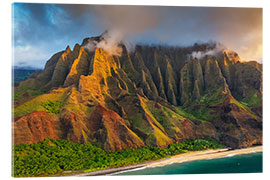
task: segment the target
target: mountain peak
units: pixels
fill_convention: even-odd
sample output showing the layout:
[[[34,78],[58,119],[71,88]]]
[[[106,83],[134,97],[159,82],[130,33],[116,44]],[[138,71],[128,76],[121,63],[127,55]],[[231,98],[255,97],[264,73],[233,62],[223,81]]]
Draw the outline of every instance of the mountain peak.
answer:
[[[71,50],[69,45],[68,44],[65,50],[67,53],[71,53]]]
[[[202,137],[215,139],[224,144],[231,147],[246,147],[256,143],[261,143],[262,103],[262,72],[259,66],[253,63],[243,63],[238,60],[239,56],[235,53],[218,51],[218,46],[211,44],[198,44],[188,47],[149,46],[145,45],[137,46],[133,52],[123,51],[121,56],[115,56],[109,53],[99,44],[107,32],[99,36],[84,39],[82,45],[76,44],[73,48],[73,52],[68,45],[66,50],[53,55],[46,65],[44,70],[37,73],[21,83],[16,87],[15,92],[26,92],[19,94],[14,111],[16,132],[23,132],[15,137],[15,143],[30,143],[38,141],[57,133],[56,138],[66,139],[78,143],[100,143],[105,150],[119,150],[125,148],[134,148],[144,146],[152,146],[165,147],[174,142],[178,142],[185,139]],[[21,125],[31,124],[34,116],[40,116],[39,123],[43,124],[53,114],[54,120],[50,123],[58,128],[50,128],[51,133],[47,133],[46,127],[34,132],[35,141],[27,141],[32,128],[39,128],[35,125],[30,127]],[[193,52],[197,52],[196,56],[187,57]],[[125,48],[124,44],[118,48]],[[199,59],[198,54],[204,58]],[[59,108],[55,112],[53,108]]]

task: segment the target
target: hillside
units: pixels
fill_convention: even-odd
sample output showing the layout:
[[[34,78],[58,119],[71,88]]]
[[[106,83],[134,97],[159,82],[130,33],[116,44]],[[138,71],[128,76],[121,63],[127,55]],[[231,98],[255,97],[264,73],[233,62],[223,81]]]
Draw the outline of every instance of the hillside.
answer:
[[[87,48],[88,43],[93,44],[102,40],[102,36],[83,39],[82,44],[77,44],[71,49],[68,45],[65,50],[55,54],[47,61],[44,70],[35,72],[27,79],[14,88],[14,141],[16,145],[24,143],[29,144],[40,142],[46,138],[63,139],[77,143],[87,144],[87,142],[100,145],[105,150],[118,150],[130,148],[138,148],[146,146],[166,147],[170,144],[192,138],[209,138],[233,148],[240,148],[262,143],[262,65],[254,61],[250,62],[242,62],[236,52],[221,50],[214,54],[205,55],[200,60],[190,55],[194,52],[208,52],[217,48],[215,44],[196,44],[190,47],[173,47],[137,45],[134,51],[128,52],[124,44],[120,45],[122,52],[121,56],[111,55],[103,49],[96,47],[92,49]]]
[[[12,80],[14,82],[23,81],[27,79],[30,75],[36,71],[39,71],[35,69],[26,69],[18,67],[14,67],[13,69],[13,73]]]

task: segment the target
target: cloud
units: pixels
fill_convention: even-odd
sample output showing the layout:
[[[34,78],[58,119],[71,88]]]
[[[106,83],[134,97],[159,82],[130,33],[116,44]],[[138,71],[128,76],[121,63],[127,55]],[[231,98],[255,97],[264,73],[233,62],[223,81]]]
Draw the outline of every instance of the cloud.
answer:
[[[241,60],[246,60],[262,58],[262,52],[260,47],[262,46],[262,9],[256,8],[227,8],[229,9],[223,8],[216,8],[213,13],[214,16],[209,17],[209,22],[214,22],[213,28],[215,33],[215,39],[221,42],[231,49],[235,50],[240,56]],[[244,46],[248,47],[249,51],[243,51],[242,48]]]
[[[216,49],[213,49],[208,51],[202,52],[204,51],[194,51],[188,56],[191,56],[195,58],[200,59],[206,56],[206,55],[210,56],[214,56],[219,53],[222,52],[223,52],[223,50],[215,48]]]
[[[135,40],[139,36],[144,36],[138,40],[146,39],[158,43],[166,43],[170,45],[190,45],[198,41],[207,41],[211,40],[220,42],[230,49],[237,51],[242,59],[246,60],[251,59],[257,59],[262,57],[262,51],[259,50],[262,43],[262,9],[258,8],[232,8],[210,7],[171,7],[149,6],[93,6],[93,13],[94,11],[98,20],[99,18],[98,25],[113,32],[110,36],[117,36],[116,43],[123,39]],[[249,51],[247,52],[240,49],[244,46],[249,47]]]
[[[114,29],[111,29],[111,30],[103,34],[102,36],[104,39],[98,43],[97,43],[96,47],[98,48],[102,48],[103,49],[110,54],[114,55],[121,56],[122,52],[122,48],[119,45],[119,44],[122,40],[122,34],[118,31],[114,31]]]
[[[86,17],[77,16],[77,18],[70,15],[66,10],[59,7],[61,5],[51,4],[40,4],[18,3],[13,3],[13,21],[12,25],[13,39],[14,65],[24,66],[24,64],[29,64],[35,67],[43,67],[50,56],[60,51],[64,50],[67,45],[73,46],[76,43],[80,43],[83,38],[93,35],[101,31],[97,28],[93,29],[89,28],[95,26],[90,16]],[[43,54],[33,53],[24,53],[23,48],[28,47],[33,48],[32,50],[36,52],[38,51]],[[24,54],[21,56],[17,55],[19,54]],[[73,5],[69,5],[69,9],[70,7]]]
[[[105,31],[101,36],[100,40],[90,39],[88,39],[87,43],[82,46],[90,52],[94,51],[97,48],[101,48],[106,52],[111,55],[121,56],[122,52],[122,47],[121,49],[120,44],[122,40],[122,35],[117,32],[113,32],[112,30],[110,31]]]
[[[206,51],[194,51],[190,54],[188,54],[188,59],[191,55],[194,58],[201,59],[206,56],[208,55],[209,56],[215,56],[219,54],[225,52],[223,51],[230,52],[230,50],[228,49],[223,45],[219,43],[215,43],[211,45],[215,47],[211,49]]]
[[[18,45],[25,46],[30,43],[32,47],[41,47],[43,52],[47,50],[57,52],[63,49],[68,45],[72,46],[76,43],[80,43],[84,38],[99,35],[106,30],[110,32],[106,43],[98,44],[109,51],[109,44],[113,47],[117,47],[117,43],[122,42],[136,43],[140,42],[149,44],[154,43],[159,43],[171,45],[190,45],[196,42],[201,41],[206,42],[211,40],[220,42],[230,49],[235,50],[243,60],[262,58],[262,9],[258,8],[232,8],[198,7],[179,7],[157,6],[134,6],[90,5],[62,4],[33,4],[15,3],[14,8],[14,46]],[[243,46],[248,47],[248,51],[242,49]],[[44,59],[44,65],[46,60]]]
[[[14,47],[13,52],[13,59],[15,60],[13,63],[14,66],[24,66],[29,67],[44,68],[44,64],[43,63],[45,59],[46,61],[51,57],[47,55],[51,54],[52,56],[52,52],[44,51],[42,51],[42,48],[34,46],[28,45],[24,45],[26,46],[18,46]]]
[[[121,55],[122,51],[121,47],[119,47],[120,42],[121,43],[127,44],[128,50],[131,51],[133,46],[128,43],[127,40],[129,38],[134,38],[135,36],[139,36],[146,31],[150,29],[155,29],[160,23],[160,7],[150,7],[140,6],[142,7],[134,6],[93,6],[92,10],[96,13],[96,17],[98,20],[98,25],[108,31],[103,36],[104,40],[96,44],[96,47],[102,48],[109,53],[113,55]],[[93,43],[90,42],[88,46],[88,48],[93,48]]]

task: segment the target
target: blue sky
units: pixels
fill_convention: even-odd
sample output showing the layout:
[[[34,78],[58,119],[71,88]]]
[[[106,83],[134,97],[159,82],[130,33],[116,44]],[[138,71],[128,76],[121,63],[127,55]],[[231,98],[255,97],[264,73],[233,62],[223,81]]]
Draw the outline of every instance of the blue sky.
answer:
[[[43,68],[47,60],[55,53],[65,49],[67,45],[73,46],[77,43],[81,43],[84,38],[99,35],[107,29],[113,29],[118,31],[123,39],[131,43],[145,43],[149,44],[156,43],[185,46],[198,42],[217,41],[224,44],[227,47],[236,51],[243,60],[253,60],[262,61],[262,9],[230,8],[191,7],[133,6],[109,6],[87,5],[41,4],[14,3],[13,6],[13,24],[12,28],[13,36],[13,53],[14,65],[19,66],[27,66]]]

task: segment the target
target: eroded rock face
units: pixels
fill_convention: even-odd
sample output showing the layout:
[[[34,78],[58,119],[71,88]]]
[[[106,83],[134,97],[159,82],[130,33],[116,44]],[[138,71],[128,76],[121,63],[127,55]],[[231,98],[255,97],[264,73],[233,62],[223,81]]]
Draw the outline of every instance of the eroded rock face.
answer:
[[[229,97],[231,98],[226,99],[223,104],[219,110],[219,118],[215,119],[211,121],[219,132],[220,132],[219,136],[219,140],[224,144],[232,148],[247,147],[251,146],[255,144],[262,144],[262,119],[253,114],[249,109],[243,106],[238,106],[233,97]]]
[[[202,94],[203,94],[204,88],[204,84],[203,73],[201,65],[199,60],[191,57],[188,63],[181,69],[180,76],[180,85],[179,90],[181,94],[181,103],[183,104],[188,103],[188,101],[193,99],[196,100],[200,99]],[[192,96],[193,93],[193,98]]]
[[[79,81],[81,75],[88,75],[89,72],[90,58],[87,52],[81,47],[80,46],[79,53],[77,54],[73,53],[76,58],[76,55],[79,57],[75,59],[67,76],[65,80],[64,85],[66,87],[74,84],[77,85]],[[73,52],[76,52],[76,48],[75,51]],[[74,47],[79,47],[77,46],[76,46]]]
[[[62,138],[77,143],[87,144],[88,140],[88,138],[85,134],[89,131],[85,124],[85,118],[78,114],[72,113],[74,112],[65,111],[61,113],[60,118],[61,122],[61,126]]]
[[[60,128],[60,123],[58,117],[54,114],[49,114],[45,112],[33,112],[31,113],[26,115],[22,117],[16,119],[16,120],[13,124],[14,139],[14,144],[16,145],[24,143],[25,144],[30,144],[37,143],[44,140],[46,138],[50,138],[57,139],[61,137],[61,134],[59,130]]]
[[[245,147],[262,143],[262,68],[258,63],[254,62],[247,63],[241,62],[239,56],[232,52],[222,52],[214,56],[206,56],[199,60],[188,56],[194,51],[205,51],[215,47],[196,44],[192,47],[184,48],[138,46],[130,54],[122,44],[123,52],[121,56],[113,56],[99,48],[85,49],[87,44],[92,42],[93,48],[102,36],[84,39],[82,45],[76,44],[72,50],[68,47],[63,51],[56,54],[47,62],[44,70],[36,73],[17,86],[17,90],[33,89],[43,89],[48,96],[33,96],[27,92],[21,97],[28,101],[19,101],[17,106],[24,105],[27,113],[20,117],[15,117],[14,128],[14,144],[27,143],[35,143],[47,138],[62,138],[78,143],[100,143],[105,150],[118,150],[128,148],[136,148],[144,146],[152,146],[165,147],[174,142],[178,142],[191,138],[212,138],[233,148]],[[40,105],[33,102],[62,101],[59,114],[47,113]],[[49,96],[59,88],[64,89],[64,93],[59,97]],[[31,109],[38,109],[40,112],[31,112]]]
[[[116,113],[114,111],[108,110],[101,106],[97,106],[93,113],[91,115],[89,119],[88,125],[90,130],[91,136],[96,140],[94,141],[100,142],[103,144],[103,148],[106,150],[118,150],[130,148],[136,148],[143,147],[144,143],[132,130],[128,128],[124,120]]]
[[[234,83],[234,91],[236,96],[240,96],[242,98],[249,96],[252,96],[254,93],[255,92],[261,93],[262,91],[262,71],[258,68],[253,66],[246,63],[237,63],[235,69],[236,69]]]

